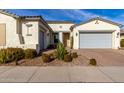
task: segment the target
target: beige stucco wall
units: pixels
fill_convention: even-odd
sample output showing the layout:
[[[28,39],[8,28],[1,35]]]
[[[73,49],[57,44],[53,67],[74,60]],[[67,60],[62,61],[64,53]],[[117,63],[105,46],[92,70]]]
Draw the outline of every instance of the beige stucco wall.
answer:
[[[71,32],[70,29],[71,26],[75,24],[71,23],[50,23],[49,25],[53,30],[54,32],[59,34],[59,39],[63,44],[63,33],[65,32],[66,33],[70,33]],[[69,45],[71,44],[66,44]]]
[[[45,48],[51,43],[50,40],[52,41],[50,37],[51,31],[49,31],[49,29],[42,23],[37,20],[35,21],[26,20],[16,19],[11,16],[0,13],[0,24],[5,24],[6,26],[6,45],[4,46],[0,46],[0,48],[14,47],[18,47],[26,49],[28,48],[37,49],[38,52],[40,49],[39,45],[40,37],[39,39],[39,34],[41,30],[40,31],[40,26],[43,27],[44,37],[44,48]],[[19,36],[18,34],[22,35],[24,39],[24,44],[20,44]],[[28,26],[27,28],[26,24],[30,24],[33,26],[29,27],[29,34],[32,36],[28,36],[27,34]],[[49,36],[45,36],[47,35],[48,32],[49,34]]]
[[[44,49],[46,49],[49,44],[51,44],[50,40],[51,40],[50,36],[51,32],[49,30],[44,24],[39,21],[26,21],[28,22],[25,21],[23,22],[22,23],[22,33],[25,40],[25,45],[32,45],[33,44],[37,46],[37,50],[38,52],[40,50],[40,46],[42,45],[39,44],[43,44],[44,45]],[[29,27],[29,34],[33,35],[31,36],[27,36],[27,28],[26,24],[31,24],[32,26],[33,27]],[[44,33],[44,37],[41,37],[40,33]],[[42,42],[42,40],[40,39],[44,38],[44,42]],[[47,35],[48,34],[50,35]]]
[[[33,37],[27,37],[26,34],[27,29],[26,29],[25,25],[18,20],[10,16],[0,13],[0,24],[5,24],[6,26],[6,45],[4,46],[0,46],[0,48],[2,48],[15,47],[27,49],[28,48],[37,49],[37,44],[36,46],[37,42],[37,27],[38,29],[37,25],[38,26],[36,22],[32,23],[33,25],[33,27],[29,30],[31,30],[30,32],[32,33]],[[24,38],[25,42],[25,44],[20,44],[19,36],[18,35],[18,31],[20,33],[21,31]],[[36,29],[36,33],[35,31]]]
[[[75,24],[69,23],[71,24],[65,23],[57,23],[59,24],[55,23],[56,24],[53,23],[48,25],[53,29],[54,32],[69,32],[70,31],[70,27],[73,25]]]
[[[83,24],[74,28],[73,30],[73,34],[72,32],[74,39],[74,43],[73,47],[74,49],[78,49],[79,47],[79,31],[82,31],[80,30],[85,31],[92,31],[90,32],[95,31],[99,32],[102,31],[113,31],[112,34],[112,48],[114,49],[118,49],[116,48],[120,47],[120,34],[119,36],[117,39],[117,35],[118,31],[120,33],[120,28],[118,26],[110,24],[106,22],[101,21],[97,21],[100,23],[99,24],[95,24],[95,20],[90,22],[89,22],[85,24]],[[78,34],[76,37],[76,32]]]
[[[6,46],[10,47],[17,46],[19,43],[18,35],[16,31],[17,31],[17,20],[15,18],[5,15],[1,13],[0,14],[0,24],[5,24],[6,26]],[[5,46],[0,46],[3,47]]]
[[[38,39],[39,41],[38,36],[38,30],[39,32],[38,27],[38,21],[23,21],[25,20],[21,21],[21,25],[22,29],[21,27],[22,31],[22,35],[24,39],[24,44],[22,44],[20,45],[24,47],[22,48],[26,48],[24,49],[29,48],[36,49],[38,53],[39,51],[39,46],[38,48],[39,44],[39,43]],[[26,25],[27,24],[31,24],[32,26],[28,28]],[[27,35],[28,31],[29,29],[29,34],[32,36],[29,36]]]
[[[38,44],[38,22],[36,21],[28,21],[25,23],[26,22],[22,22],[22,35],[24,38],[25,44]],[[28,36],[27,34],[28,26],[27,28],[26,24],[30,24],[33,26],[29,27],[29,34],[31,34],[31,36]]]

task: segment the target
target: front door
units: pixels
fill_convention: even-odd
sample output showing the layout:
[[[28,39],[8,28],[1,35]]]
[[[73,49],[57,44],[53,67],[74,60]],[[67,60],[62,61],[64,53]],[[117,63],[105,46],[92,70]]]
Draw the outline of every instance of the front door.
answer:
[[[67,46],[67,40],[69,40],[70,34],[68,33],[63,33],[63,43],[66,48]]]

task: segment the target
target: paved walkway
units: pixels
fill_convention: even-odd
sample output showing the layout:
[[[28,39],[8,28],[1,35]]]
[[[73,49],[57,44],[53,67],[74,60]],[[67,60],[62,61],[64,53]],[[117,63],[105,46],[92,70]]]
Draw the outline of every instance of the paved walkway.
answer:
[[[1,66],[0,69],[0,82],[124,82],[124,67],[117,66],[109,67],[87,67],[83,66],[61,67],[32,67],[34,66],[26,67],[9,67]]]

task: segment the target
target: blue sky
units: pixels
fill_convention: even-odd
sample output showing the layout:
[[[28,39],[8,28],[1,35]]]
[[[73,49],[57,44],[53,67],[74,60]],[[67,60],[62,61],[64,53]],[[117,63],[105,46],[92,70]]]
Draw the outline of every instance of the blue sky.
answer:
[[[124,25],[124,9],[10,9],[12,10],[6,9],[9,11],[17,14],[18,15],[40,15],[46,20],[54,20],[58,21],[56,20],[64,21],[62,20],[67,21],[71,21],[77,23],[81,23],[79,22],[85,21],[91,18],[98,17],[100,17],[111,20],[115,22],[118,22]]]

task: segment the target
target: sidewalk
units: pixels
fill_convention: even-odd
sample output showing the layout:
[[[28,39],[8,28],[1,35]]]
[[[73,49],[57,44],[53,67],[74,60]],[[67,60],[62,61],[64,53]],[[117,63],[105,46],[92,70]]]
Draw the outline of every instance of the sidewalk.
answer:
[[[124,82],[124,67],[115,67],[117,66],[109,67],[86,67],[82,66],[66,67],[34,67],[33,66],[27,67],[9,67],[1,66],[0,69],[0,82],[40,82],[38,83],[43,82],[78,82],[76,83],[81,82],[79,83],[86,82]]]

